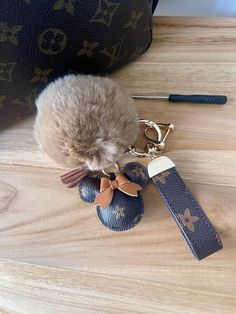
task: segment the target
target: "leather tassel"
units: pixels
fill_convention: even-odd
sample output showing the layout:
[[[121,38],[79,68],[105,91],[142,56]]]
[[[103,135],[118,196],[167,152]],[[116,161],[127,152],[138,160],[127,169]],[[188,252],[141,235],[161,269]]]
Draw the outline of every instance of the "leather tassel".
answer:
[[[64,184],[69,188],[71,188],[77,184],[84,178],[88,175],[89,171],[88,169],[84,168],[77,168],[61,176],[61,180],[63,184]]]

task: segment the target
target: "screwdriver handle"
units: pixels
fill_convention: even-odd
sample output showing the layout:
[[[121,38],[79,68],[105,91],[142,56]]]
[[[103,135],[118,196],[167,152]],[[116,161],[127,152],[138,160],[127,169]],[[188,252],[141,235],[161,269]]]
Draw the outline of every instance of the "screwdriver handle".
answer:
[[[217,104],[225,104],[227,101],[227,97],[223,95],[211,96],[213,95],[184,95],[176,94],[172,94],[170,95],[169,96],[169,101],[174,102],[185,102],[198,103]]]

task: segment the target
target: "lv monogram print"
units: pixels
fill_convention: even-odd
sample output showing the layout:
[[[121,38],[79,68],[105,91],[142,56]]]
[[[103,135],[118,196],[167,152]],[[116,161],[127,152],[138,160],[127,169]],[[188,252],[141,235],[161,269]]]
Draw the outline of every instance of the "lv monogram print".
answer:
[[[129,20],[124,26],[124,28],[126,28],[130,27],[134,30],[137,26],[140,19],[143,15],[143,12],[137,12],[136,10],[132,10],[131,15]]]
[[[90,43],[86,40],[84,40],[83,43],[83,48],[82,48],[79,50],[77,55],[86,55],[86,56],[91,58],[92,57],[94,53],[94,49],[98,46],[99,43],[98,42],[94,43]]]
[[[91,22],[95,22],[102,23],[108,26],[110,26],[112,21],[113,16],[117,10],[120,4],[118,3],[109,2],[108,0],[100,0],[96,11],[95,14],[90,21]]]
[[[43,53],[50,55],[58,54],[59,53],[66,47],[67,41],[66,35],[61,29],[55,28],[49,28],[42,33],[40,34],[38,42],[39,48]]]
[[[16,64],[16,62],[12,62],[14,63],[0,63],[0,80],[3,80],[11,82],[12,80],[12,73]]]
[[[7,41],[13,44],[14,45],[18,45],[18,41],[17,37],[19,32],[21,31],[22,27],[23,26],[19,25],[10,26],[7,24],[1,21],[0,22],[0,42],[4,42]]]
[[[196,223],[199,219],[199,217],[197,216],[192,216],[189,208],[186,208],[183,214],[177,214],[177,215],[182,226],[187,228],[191,231],[193,232],[195,231],[194,227],[194,223]]]
[[[136,167],[130,171],[132,172],[138,176],[139,177],[144,177],[145,176],[144,171],[141,167]]]
[[[166,176],[167,178],[170,173],[169,171],[164,171],[166,172],[162,172],[161,174],[154,177],[155,182],[158,181],[162,184],[165,184],[166,182]]]
[[[109,66],[111,66],[113,65],[122,59],[127,55],[127,51],[126,51],[122,54],[123,43],[126,36],[123,36],[119,42],[115,44],[111,47],[103,49],[101,52],[102,53],[109,58],[110,64],[109,62]]]
[[[35,67],[34,70],[34,75],[31,79],[30,81],[31,83],[39,81],[46,83],[48,79],[48,75],[53,71],[53,69],[49,69],[43,70],[37,67]]]
[[[65,9],[67,13],[71,14],[72,16],[74,13],[76,0],[59,0],[54,4],[53,8],[54,10],[58,10]]]
[[[140,55],[146,50],[146,46],[142,47],[136,47],[133,53],[129,58],[129,60],[130,60],[134,59]]]
[[[113,215],[114,213],[116,217],[116,220],[120,219],[125,217],[124,209],[125,210],[123,207],[119,207],[118,204],[113,211]]]
[[[27,107],[28,109],[28,113],[32,112],[33,110],[33,106],[36,95],[36,90],[33,90],[32,94],[28,96],[27,96],[23,99],[17,99],[16,98],[15,103],[21,105],[19,106]]]
[[[143,32],[143,30],[150,27],[151,23],[150,0],[130,0],[126,1],[118,0],[91,0],[87,1],[67,0],[56,0],[44,1],[46,5],[42,5],[43,1],[31,0],[15,0],[13,11],[9,9],[7,0],[0,0],[0,105],[0,116],[4,121],[0,123],[0,129],[7,127],[18,117],[26,116],[27,111],[31,111],[33,100],[29,95],[35,90],[39,92],[45,83],[60,76],[72,73],[104,74],[121,66],[142,53],[149,46],[151,39],[151,31]]]

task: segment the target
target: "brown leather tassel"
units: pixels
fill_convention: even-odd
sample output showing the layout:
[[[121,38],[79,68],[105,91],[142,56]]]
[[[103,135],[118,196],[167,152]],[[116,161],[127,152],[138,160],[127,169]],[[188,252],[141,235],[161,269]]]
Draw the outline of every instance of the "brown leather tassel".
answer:
[[[67,187],[70,188],[71,188],[77,184],[84,178],[88,175],[89,171],[88,169],[84,168],[77,168],[61,176],[61,180],[64,185],[65,183]]]

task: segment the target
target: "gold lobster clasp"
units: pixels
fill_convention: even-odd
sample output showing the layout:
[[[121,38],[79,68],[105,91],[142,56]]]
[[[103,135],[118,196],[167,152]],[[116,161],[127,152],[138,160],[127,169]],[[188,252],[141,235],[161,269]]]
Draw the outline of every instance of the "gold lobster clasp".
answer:
[[[131,146],[128,148],[128,152],[133,155],[137,157],[146,157],[155,158],[162,154],[165,145],[165,141],[169,134],[174,128],[174,124],[169,124],[157,123],[153,121],[144,119],[140,119],[139,122],[142,125],[144,125],[148,126],[144,129],[144,134],[147,141],[145,148],[143,151],[138,151],[135,146]],[[154,139],[150,137],[149,133],[152,129],[152,131],[154,130],[156,138]]]

